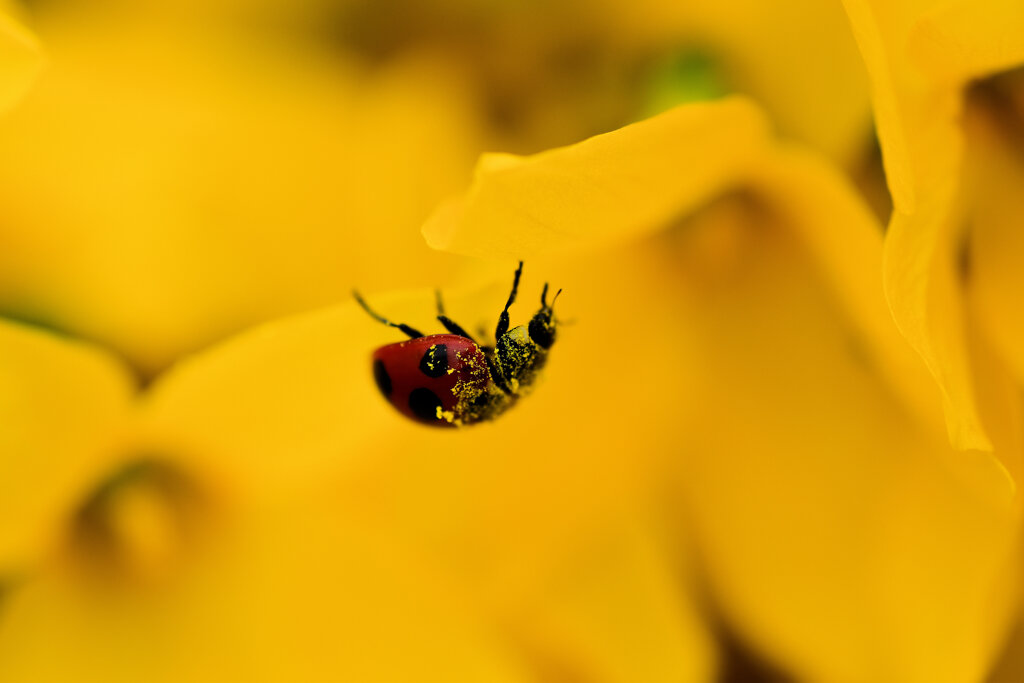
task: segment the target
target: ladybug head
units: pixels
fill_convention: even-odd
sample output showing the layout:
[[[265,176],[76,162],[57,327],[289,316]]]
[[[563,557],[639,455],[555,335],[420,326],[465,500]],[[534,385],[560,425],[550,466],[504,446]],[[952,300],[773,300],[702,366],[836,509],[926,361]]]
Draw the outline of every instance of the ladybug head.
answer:
[[[545,283],[541,296],[542,307],[533,317],[528,326],[529,335],[531,340],[544,350],[550,349],[556,339],[556,321],[553,315],[553,306],[562,290],[558,291],[549,305],[546,299],[549,284]]]

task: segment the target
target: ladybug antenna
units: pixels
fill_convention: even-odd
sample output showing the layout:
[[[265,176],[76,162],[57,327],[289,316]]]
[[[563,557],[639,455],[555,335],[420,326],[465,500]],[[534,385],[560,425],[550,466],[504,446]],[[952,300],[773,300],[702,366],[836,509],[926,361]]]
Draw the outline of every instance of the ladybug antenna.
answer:
[[[373,318],[377,321],[400,330],[411,338],[417,338],[425,336],[421,332],[405,324],[395,323],[390,321],[372,310],[357,291],[353,290],[352,294],[361,307]]]
[[[449,333],[469,339],[475,343],[473,339],[465,330],[446,315],[443,302],[441,291],[440,289],[435,289],[435,294],[437,310],[437,320],[440,321]]]
[[[549,288],[549,284],[545,283],[542,290],[541,297],[542,308],[553,308],[556,300],[563,290],[559,289],[549,305],[545,299]]]
[[[562,320],[552,315],[552,319],[558,326],[565,325],[572,325],[576,323],[575,319]],[[559,296],[563,290],[559,289],[556,293],[551,302],[551,309],[554,306]]]

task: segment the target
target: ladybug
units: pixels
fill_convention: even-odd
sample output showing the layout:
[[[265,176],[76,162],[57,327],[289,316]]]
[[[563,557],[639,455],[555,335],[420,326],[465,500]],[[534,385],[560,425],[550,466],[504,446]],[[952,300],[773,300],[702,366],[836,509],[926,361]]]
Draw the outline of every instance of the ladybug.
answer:
[[[373,372],[378,389],[397,410],[414,421],[434,426],[448,427],[468,425],[492,419],[504,412],[529,391],[546,362],[548,354],[556,339],[556,321],[553,315],[553,306],[561,289],[549,304],[546,299],[549,285],[544,285],[541,295],[541,307],[527,325],[509,329],[510,321],[508,310],[515,300],[523,267],[521,260],[515,273],[511,292],[498,320],[494,346],[480,346],[468,333],[445,314],[441,294],[437,292],[437,318],[450,334],[425,335],[408,325],[393,322],[374,312],[357,292],[353,292],[355,299],[372,318],[407,334],[409,340],[380,347],[372,354]]]

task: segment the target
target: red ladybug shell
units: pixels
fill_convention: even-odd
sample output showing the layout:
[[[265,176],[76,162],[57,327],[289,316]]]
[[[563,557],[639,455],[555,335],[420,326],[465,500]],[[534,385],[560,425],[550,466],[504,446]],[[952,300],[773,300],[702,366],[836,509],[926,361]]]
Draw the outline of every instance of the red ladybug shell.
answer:
[[[421,337],[381,347],[373,353],[374,376],[379,389],[392,405],[406,416],[421,423],[439,426],[456,426],[470,412],[469,407],[486,393],[491,380],[484,354],[471,339],[457,335],[440,334]]]

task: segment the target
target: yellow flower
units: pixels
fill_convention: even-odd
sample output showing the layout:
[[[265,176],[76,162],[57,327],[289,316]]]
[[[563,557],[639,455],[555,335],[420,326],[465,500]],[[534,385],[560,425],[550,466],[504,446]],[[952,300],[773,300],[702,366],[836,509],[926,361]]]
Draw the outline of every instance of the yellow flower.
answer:
[[[39,30],[50,50],[48,68],[19,107],[0,120],[0,242],[0,309],[8,316],[44,324],[105,345],[150,377],[178,358],[248,325],[283,314],[327,305],[347,297],[358,273],[364,287],[411,286],[452,270],[456,260],[424,251],[414,229],[441,195],[456,190],[479,147],[465,94],[447,70],[424,62],[406,62],[365,78],[354,65],[290,46],[184,32],[180,36],[162,26],[93,21],[60,15],[40,17]],[[395,260],[394,268],[364,268],[368,253]]]
[[[26,328],[5,324],[7,359],[28,378],[54,373],[49,385],[73,413],[94,406],[93,429],[107,449],[102,455],[72,450],[62,458],[106,465],[107,478],[93,474],[93,492],[51,497],[47,522],[64,519],[49,531],[41,522],[31,531],[50,541],[49,551],[11,579],[0,625],[0,676],[10,680],[351,680],[524,681],[563,677],[608,681],[708,680],[713,665],[706,634],[688,601],[681,556],[650,498],[654,453],[620,406],[597,395],[580,405],[601,423],[582,439],[575,407],[580,387],[571,382],[588,368],[569,362],[569,377],[554,376],[531,410],[519,410],[500,423],[455,435],[396,421],[369,378],[368,353],[380,330],[351,303],[271,324],[198,356],[159,380],[137,403],[126,406],[121,369],[91,349]],[[12,456],[48,450],[48,415],[42,410]],[[45,472],[10,492],[15,501],[35,499],[29,485],[47,484]],[[0,422],[8,424],[19,401],[0,401]]]
[[[424,231],[433,245],[480,256],[535,255],[618,245],[615,259],[633,265],[628,278],[606,265],[594,277],[611,279],[619,292],[587,307],[581,317],[595,326],[586,338],[625,362],[592,361],[595,368],[615,367],[623,382],[611,393],[637,433],[662,434],[650,448],[671,460],[683,501],[675,506],[693,535],[714,595],[732,624],[765,654],[805,680],[959,681],[982,678],[1002,642],[1018,582],[1011,563],[1020,514],[1011,502],[1012,485],[997,461],[984,454],[959,455],[947,445],[935,386],[892,324],[882,291],[882,238],[876,222],[850,185],[818,158],[772,140],[757,109],[741,99],[686,107],[604,136],[528,158],[485,157],[470,191],[435,215]],[[582,396],[610,388],[607,372],[576,378]],[[670,433],[657,418],[666,404],[676,415]],[[641,380],[647,365],[658,366],[657,386]],[[641,350],[654,338],[664,345],[656,352]],[[562,415],[572,430],[572,408]],[[627,240],[645,239],[627,250]]]
[[[950,120],[927,119],[930,104],[950,105],[949,92],[885,72],[903,29],[873,34],[875,14],[852,1],[847,6],[868,64],[898,210],[887,241],[888,295],[928,369],[893,325],[882,287],[883,237],[876,218],[833,162],[854,168],[868,124],[863,78],[837,7],[819,3],[722,3],[698,9],[654,0],[639,5],[561,3],[538,31],[535,10],[499,3],[458,40],[405,3],[235,3],[64,3],[39,10],[39,29],[53,62],[30,96],[0,122],[0,310],[98,341],[104,348],[6,320],[0,327],[0,621],[0,680],[703,681],[730,674],[713,641],[720,624],[776,666],[805,680],[977,681],[989,671],[1016,605],[1020,505],[1012,496],[1017,422],[1005,373],[961,339],[943,299],[899,305],[899,286],[939,272],[926,295],[950,295],[947,242],[907,230],[913,216],[946,215],[949,148],[918,157],[930,142],[948,142]],[[524,317],[545,278],[562,287],[566,324],[539,389],[499,421],[466,431],[432,431],[397,419],[371,385],[368,353],[396,337],[346,300],[348,290],[460,282],[447,307],[463,325],[493,324],[512,262],[529,257],[516,317]],[[610,127],[686,94],[690,84],[659,80],[680,55],[706,58],[708,85],[754,95],[686,106],[585,142],[527,157],[485,155],[469,193],[444,205],[423,230],[431,246],[483,259],[477,264],[423,249],[413,229],[437,198],[460,185],[469,160],[486,143],[521,149]],[[966,60],[944,58],[960,3],[934,13],[908,47],[947,83],[1007,62],[1015,34]],[[373,296],[379,310],[423,329],[434,323],[431,293]],[[306,21],[337,10],[347,19],[335,54],[309,47]],[[477,13],[476,4],[449,0],[437,12],[460,21]],[[282,17],[284,29],[239,29],[241,17]],[[635,70],[657,76],[651,93],[623,84]],[[977,306],[998,318],[998,281]],[[944,406],[956,445],[995,451],[958,453],[945,437]],[[775,138],[774,125],[818,154]]]

